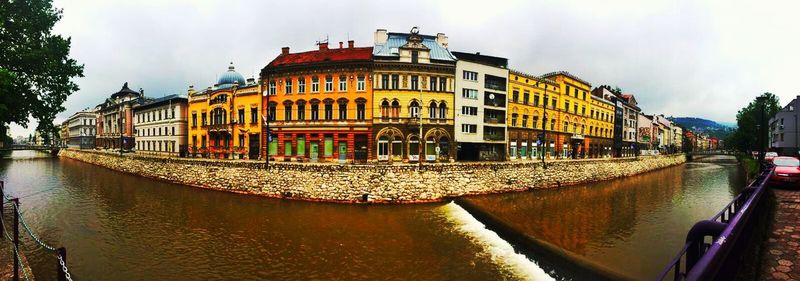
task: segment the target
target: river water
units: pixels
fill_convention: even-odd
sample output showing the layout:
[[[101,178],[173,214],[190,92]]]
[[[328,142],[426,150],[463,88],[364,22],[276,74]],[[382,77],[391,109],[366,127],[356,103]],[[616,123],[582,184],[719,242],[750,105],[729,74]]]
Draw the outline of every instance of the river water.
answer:
[[[546,280],[551,278],[536,264],[536,259],[515,253],[512,247],[454,203],[411,205],[348,205],[279,200],[191,188],[120,173],[73,160],[53,158],[32,151],[17,151],[0,159],[0,179],[5,180],[6,193],[20,198],[23,217],[42,240],[54,246],[66,246],[71,273],[78,280],[387,280]],[[473,197],[477,203],[531,234],[639,279],[650,279],[679,248],[687,230],[694,221],[709,217],[722,207],[743,183],[735,165],[690,163],[630,178],[563,189]],[[29,237],[23,235],[22,247],[38,280],[52,280],[55,276],[56,261],[52,254],[40,249]]]

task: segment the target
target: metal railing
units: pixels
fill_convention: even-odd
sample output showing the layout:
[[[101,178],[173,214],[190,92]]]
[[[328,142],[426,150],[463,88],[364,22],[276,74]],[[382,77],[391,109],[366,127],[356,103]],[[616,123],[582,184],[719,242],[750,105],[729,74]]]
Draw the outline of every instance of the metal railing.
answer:
[[[58,262],[57,281],[72,281],[71,275],[67,268],[66,261],[67,257],[65,247],[56,248],[47,244],[41,240],[39,236],[34,233],[25,221],[20,211],[19,202],[19,198],[13,198],[5,194],[4,186],[4,182],[0,180],[0,198],[2,202],[0,205],[0,236],[0,241],[4,237],[8,239],[12,243],[12,247],[14,259],[14,265],[12,275],[12,280],[18,281],[20,276],[20,271],[22,271],[22,276],[25,280],[29,280],[30,274],[23,264],[21,257],[19,233],[19,226],[22,225],[26,232],[35,243],[43,249],[54,254]],[[12,203],[13,218],[13,225],[10,225],[13,230],[13,239],[9,234],[5,227],[9,224],[4,221],[3,217],[5,213],[5,203]]]
[[[683,247],[662,271],[656,280],[665,280],[672,273],[672,280],[732,280],[737,274],[741,265],[741,259],[755,230],[756,219],[750,219],[755,215],[765,212],[767,204],[761,201],[767,187],[767,181],[774,171],[770,166],[762,171],[758,177],[746,187],[729,203],[718,213],[710,219],[698,222],[690,229]],[[712,244],[705,242],[710,235]]]

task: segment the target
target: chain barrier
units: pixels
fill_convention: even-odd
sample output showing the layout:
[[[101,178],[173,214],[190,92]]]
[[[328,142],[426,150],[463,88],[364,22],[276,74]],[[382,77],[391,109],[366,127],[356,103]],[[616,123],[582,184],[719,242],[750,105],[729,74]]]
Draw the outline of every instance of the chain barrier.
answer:
[[[49,245],[43,242],[32,230],[25,221],[23,216],[18,207],[18,205],[13,202],[11,202],[12,207],[16,213],[19,219],[20,223],[31,238],[40,246],[45,249],[53,252],[57,252],[56,248]],[[59,261],[60,266],[64,273],[67,280],[72,281],[71,274],[70,274],[62,256],[57,253],[56,255]],[[0,218],[3,222],[4,234],[12,243],[13,248],[15,253],[17,253],[17,258],[21,266],[22,262],[20,257],[18,248],[15,246],[13,246],[13,239],[7,234],[10,233],[4,229],[6,224],[3,218],[3,214],[0,214]],[[24,265],[22,268],[23,275],[25,280],[28,280],[28,274]],[[5,194],[3,195],[4,199],[10,202],[12,198]]]
[[[2,217],[2,214],[0,214],[0,218],[3,222],[3,228],[4,236],[11,242],[12,248],[13,251],[16,257],[18,262],[21,266],[21,270],[23,274],[23,277],[26,281],[29,280],[27,271],[25,266],[21,259],[21,255],[20,252],[16,246],[13,242],[13,239],[9,236],[8,232],[5,228],[6,223]]]
[[[65,263],[61,255],[58,255],[58,259],[64,273],[67,280],[72,281],[71,276]]]

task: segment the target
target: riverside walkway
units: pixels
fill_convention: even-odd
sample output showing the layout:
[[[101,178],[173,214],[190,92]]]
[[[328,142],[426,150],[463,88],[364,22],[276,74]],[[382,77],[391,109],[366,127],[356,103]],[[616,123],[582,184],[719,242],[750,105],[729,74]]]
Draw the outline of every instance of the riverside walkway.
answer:
[[[800,191],[796,190],[791,190],[773,189],[776,198],[777,204],[775,215],[773,223],[766,246],[765,252],[762,262],[762,269],[761,280],[800,280],[800,223]]]

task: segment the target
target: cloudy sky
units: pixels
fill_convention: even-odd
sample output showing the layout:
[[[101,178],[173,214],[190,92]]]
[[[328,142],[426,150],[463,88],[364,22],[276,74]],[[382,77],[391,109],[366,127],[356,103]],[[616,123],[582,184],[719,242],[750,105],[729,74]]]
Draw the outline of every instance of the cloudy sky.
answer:
[[[482,53],[510,58],[511,68],[534,74],[566,70],[598,86],[603,84],[616,85],[633,94],[647,113],[701,117],[724,122],[735,122],[735,113],[761,92],[772,92],[779,96],[784,104],[800,93],[795,70],[800,64],[800,26],[795,15],[800,7],[799,2],[739,1],[440,1],[334,1],[168,1],[164,0],[108,1],[55,0],[54,4],[64,10],[64,18],[56,25],[55,32],[72,37],[72,56],[85,65],[85,77],[76,80],[82,90],[69,97],[57,121],[62,121],[74,112],[96,105],[128,81],[132,89],[143,88],[148,96],[185,94],[189,85],[202,88],[212,85],[231,61],[245,77],[257,76],[257,71],[278,54],[282,46],[289,46],[293,52],[315,49],[315,41],[328,37],[333,47],[340,41],[355,40],[357,46],[371,46],[375,29],[384,28],[390,31],[406,32],[413,26],[419,26],[422,34],[444,33],[449,36],[450,50]],[[12,136],[28,134],[35,123],[27,129],[12,125]]]

